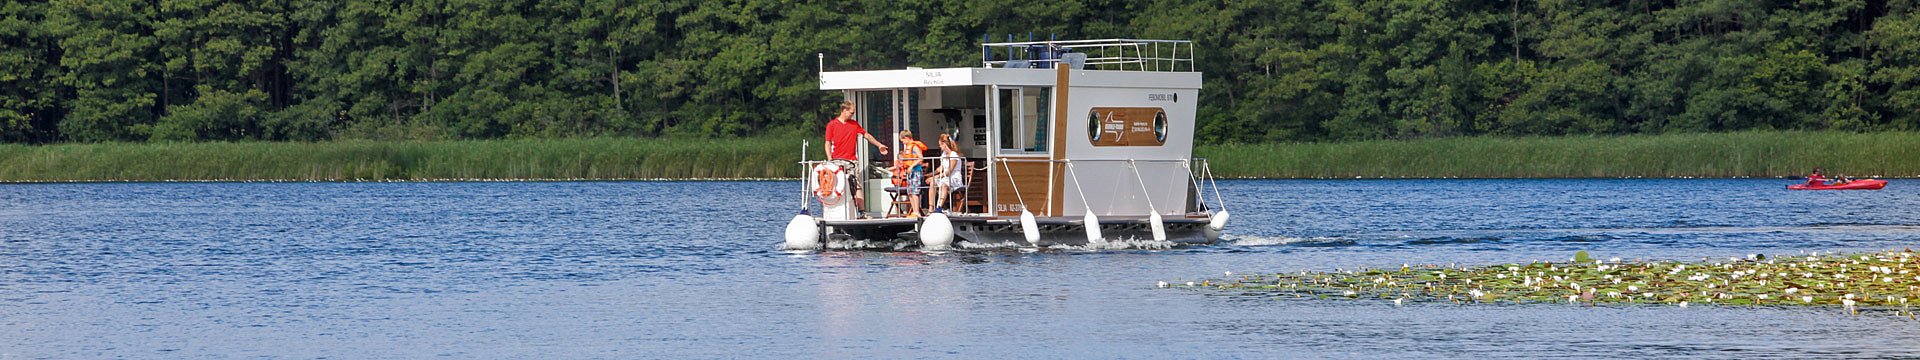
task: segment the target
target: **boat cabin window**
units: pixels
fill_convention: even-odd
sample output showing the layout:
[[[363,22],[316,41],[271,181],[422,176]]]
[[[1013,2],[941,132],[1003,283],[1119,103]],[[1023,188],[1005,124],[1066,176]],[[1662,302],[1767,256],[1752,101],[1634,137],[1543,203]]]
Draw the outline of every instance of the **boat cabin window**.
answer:
[[[1051,87],[1001,87],[996,97],[1000,148],[1002,153],[1047,153],[1051,92]]]

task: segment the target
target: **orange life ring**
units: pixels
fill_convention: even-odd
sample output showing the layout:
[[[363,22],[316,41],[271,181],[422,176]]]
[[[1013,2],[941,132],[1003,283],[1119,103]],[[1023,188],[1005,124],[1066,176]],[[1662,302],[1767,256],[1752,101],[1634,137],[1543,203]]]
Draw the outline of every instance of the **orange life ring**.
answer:
[[[837,183],[840,171],[831,167],[822,166],[816,168],[815,172],[816,178],[816,188],[813,192],[822,204],[830,206],[838,204],[841,199],[839,191],[837,191]]]

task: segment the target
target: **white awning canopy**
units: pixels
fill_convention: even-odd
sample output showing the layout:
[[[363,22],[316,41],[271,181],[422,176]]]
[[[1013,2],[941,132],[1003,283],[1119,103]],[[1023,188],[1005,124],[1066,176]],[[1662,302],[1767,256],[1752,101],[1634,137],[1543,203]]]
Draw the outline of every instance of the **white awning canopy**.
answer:
[[[982,85],[1053,86],[1057,77],[1054,69],[964,68],[942,68],[938,69],[917,69],[827,72],[821,74],[820,90],[848,90],[910,88]],[[1201,87],[1201,75],[1196,72],[1165,72],[1074,70],[1074,87],[1153,88],[1176,88],[1197,89]]]

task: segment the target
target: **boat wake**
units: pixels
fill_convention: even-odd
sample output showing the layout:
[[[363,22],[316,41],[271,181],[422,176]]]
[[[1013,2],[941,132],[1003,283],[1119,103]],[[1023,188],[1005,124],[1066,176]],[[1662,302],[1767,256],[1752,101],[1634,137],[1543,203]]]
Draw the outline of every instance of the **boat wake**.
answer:
[[[1044,248],[1049,250],[1084,251],[1115,250],[1163,250],[1177,248],[1180,244],[1169,241],[1159,241],[1147,239],[1118,239],[1080,245],[1055,244]],[[986,243],[960,242],[957,247],[967,250],[980,250],[985,251],[1015,249],[1026,249],[1031,247],[1015,242]]]
[[[1269,246],[1286,245],[1332,243],[1337,242],[1350,242],[1350,240],[1328,237],[1320,237],[1308,238],[1281,236],[1267,236],[1228,234],[1221,238],[1222,242],[1227,243],[1237,246]]]

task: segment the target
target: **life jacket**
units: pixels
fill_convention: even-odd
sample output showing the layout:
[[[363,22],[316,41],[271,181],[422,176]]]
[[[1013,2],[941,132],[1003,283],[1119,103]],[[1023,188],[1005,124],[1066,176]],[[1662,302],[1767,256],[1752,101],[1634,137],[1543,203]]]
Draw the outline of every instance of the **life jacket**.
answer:
[[[896,186],[916,186],[919,184],[906,184],[913,167],[921,163],[919,158],[923,157],[927,146],[924,143],[910,139],[901,139],[901,148],[897,154],[895,165],[892,170],[893,174],[893,184]]]

